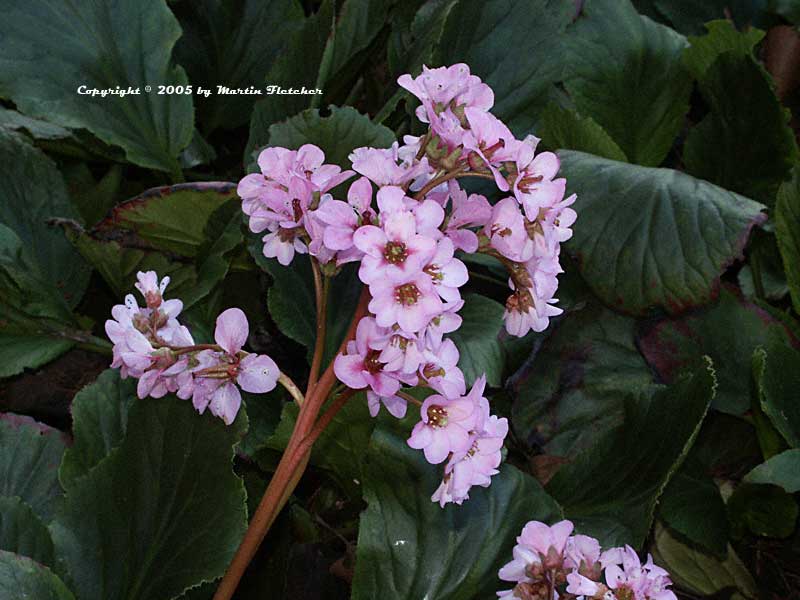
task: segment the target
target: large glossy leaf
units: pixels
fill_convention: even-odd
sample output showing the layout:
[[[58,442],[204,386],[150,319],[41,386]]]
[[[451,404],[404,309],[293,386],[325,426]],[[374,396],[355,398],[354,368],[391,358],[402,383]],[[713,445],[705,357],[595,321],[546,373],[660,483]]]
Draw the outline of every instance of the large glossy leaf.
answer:
[[[221,0],[204,0],[192,4],[191,13],[183,22],[184,33],[176,45],[176,55],[180,64],[186,68],[191,82],[212,91],[208,98],[196,96],[199,115],[198,123],[206,133],[217,128],[232,129],[248,122],[255,101],[260,96],[218,94],[218,85],[233,89],[264,88],[269,70],[301,23],[304,15],[299,2],[291,0],[229,2]]]
[[[795,312],[800,316],[800,171],[796,170],[792,181],[784,183],[779,190],[774,216],[777,241],[783,261],[784,268]]]
[[[768,74],[753,58],[732,50],[721,54],[707,70],[700,82],[700,90],[710,106],[711,113],[690,131],[685,144],[683,156],[687,171],[693,175],[773,206],[776,191],[782,182],[789,178],[792,166],[798,157],[798,149],[794,134],[789,125],[789,113],[778,101]]]
[[[495,301],[479,294],[469,294],[464,297],[465,303],[459,312],[463,320],[460,328],[448,336],[454,341],[460,353],[459,366],[463,372],[468,386],[485,373],[489,386],[502,386],[505,363],[505,351],[498,337],[503,329],[503,320],[504,306]]]
[[[625,395],[650,383],[653,377],[634,344],[634,320],[614,313],[595,304],[567,315],[538,349],[533,360],[525,365],[512,379],[514,398],[512,421],[517,437],[531,447],[544,449],[548,454],[571,458],[591,446],[606,432],[620,423],[623,417]]]
[[[730,600],[755,600],[758,596],[758,589],[755,581],[732,547],[728,546],[726,559],[721,559],[680,542],[666,527],[657,526],[655,530],[654,542],[651,549],[656,563],[669,571],[671,578],[680,587],[704,596],[713,595],[724,590],[734,592]]]
[[[668,169],[653,169],[616,162],[573,151],[561,151],[562,173],[567,179],[567,190],[578,194],[575,208],[579,216],[574,228],[574,236],[567,244],[567,249],[579,259],[581,272],[592,290],[606,303],[625,312],[642,314],[657,306],[673,314],[708,301],[717,293],[719,275],[741,254],[753,226],[763,221],[762,205],[680,172]]]
[[[434,65],[448,65],[460,62],[467,63],[473,73],[479,76],[493,89],[495,96],[494,114],[508,123],[514,132],[525,135],[538,120],[538,114],[554,95],[554,82],[560,81],[563,67],[562,36],[575,10],[571,3],[557,0],[461,0],[449,13],[435,53]]]
[[[146,167],[179,173],[178,153],[190,143],[193,127],[192,95],[158,93],[158,85],[185,85],[189,82],[182,68],[169,65],[172,47],[180,35],[180,27],[164,0],[121,0],[117,2],[94,2],[64,3],[56,0],[32,3],[21,0],[7,0],[3,5],[4,18],[0,24],[0,36],[5,42],[0,50],[0,96],[11,98],[24,113],[70,128],[85,128],[107,143],[123,147],[129,161]],[[139,89],[139,94],[106,96],[78,94],[80,85],[89,90]]]
[[[429,500],[441,474],[440,469],[427,463],[421,453],[410,449],[405,442],[411,423],[385,419],[375,430],[368,450],[364,487],[368,508],[361,514],[353,591],[354,600],[381,598],[416,600],[423,598],[446,600],[488,598],[505,585],[497,579],[497,570],[510,559],[514,540],[526,522],[532,520],[551,522],[561,519],[560,509],[534,479],[509,465],[503,465],[489,488],[472,489],[469,499],[460,506],[450,505],[443,509]]]
[[[565,85],[580,113],[592,118],[607,131],[632,162],[648,166],[658,166],[664,159],[681,127],[688,108],[691,80],[681,63],[680,56],[687,43],[683,36],[638,14],[628,0],[592,0],[586,3],[582,13],[570,30],[565,51]]]
[[[71,205],[64,182],[55,165],[49,158],[18,135],[0,130],[0,181],[4,182],[0,189],[0,222],[13,230],[23,243],[28,253],[38,266],[44,280],[56,287],[71,306],[75,306],[83,296],[88,280],[89,270],[58,229],[49,225],[48,220],[52,218],[63,218],[74,219],[79,217],[77,210]]]
[[[65,452],[59,471],[59,479],[65,488],[71,487],[78,478],[86,474],[115,448],[122,443],[127,425],[129,408],[136,399],[136,379],[121,380],[117,369],[109,369],[100,374],[96,381],[84,388],[76,394],[71,405],[73,444]]]
[[[44,565],[52,566],[54,561],[52,540],[46,527],[29,506],[17,497],[0,496],[0,550],[14,553],[28,557]]]
[[[639,339],[639,346],[646,359],[664,381],[670,382],[684,369],[703,355],[709,355],[713,360],[719,376],[719,388],[713,405],[716,409],[732,414],[740,415],[750,408],[751,373],[750,360],[756,347],[766,343],[772,333],[788,344],[790,338],[783,325],[757,306],[745,300],[733,289],[723,287],[715,305],[676,319],[667,319],[653,323],[643,331]]]
[[[49,522],[61,500],[62,492],[56,475],[65,447],[65,437],[61,432],[27,417],[4,412],[0,417],[0,496],[18,497],[31,507],[35,514],[45,522]]]
[[[596,121],[590,117],[582,117],[573,111],[560,107],[556,104],[550,104],[541,115],[541,123],[537,129],[537,133],[547,147],[554,149],[565,149],[576,150],[592,154],[613,160],[627,162],[627,157],[618,145]]]
[[[626,396],[624,423],[603,437],[595,446],[579,455],[574,462],[562,467],[548,484],[547,489],[563,506],[568,517],[574,520],[578,529],[600,539],[604,546],[626,543],[638,548],[643,543],[652,524],[654,509],[665,486],[682,462],[693,442],[712,399],[716,382],[711,360],[692,374],[686,374],[671,386],[649,386]]]
[[[0,550],[0,597],[4,600],[29,599],[42,600],[75,600],[74,596],[61,580],[46,567],[24,556]]]
[[[312,143],[325,150],[326,163],[336,164],[347,169],[350,165],[348,158],[353,149],[364,146],[386,148],[392,145],[396,138],[393,132],[385,126],[371,122],[368,116],[361,114],[352,107],[341,107],[329,106],[330,115],[321,116],[318,110],[314,109],[305,111],[288,120],[271,126],[269,130],[268,145],[296,149],[305,144]]]
[[[246,426],[246,417],[242,415],[231,427],[209,414],[197,415],[190,402],[168,397],[135,402],[130,411],[126,436],[122,444],[68,490],[64,505],[51,526],[55,548],[80,600],[148,599],[153,600],[174,598],[188,588],[220,576],[231,558],[246,526],[245,494],[242,482],[232,471],[233,448]]]
[[[749,533],[759,536],[774,538],[787,538],[794,532],[799,510],[798,505],[793,496],[777,485],[741,483],[727,501],[727,510],[734,536],[741,537]]]

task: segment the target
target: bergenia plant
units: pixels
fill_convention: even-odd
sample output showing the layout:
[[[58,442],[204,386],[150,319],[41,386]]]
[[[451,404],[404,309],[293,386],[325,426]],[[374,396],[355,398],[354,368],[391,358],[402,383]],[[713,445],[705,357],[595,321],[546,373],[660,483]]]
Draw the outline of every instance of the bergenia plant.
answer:
[[[241,407],[241,391],[261,394],[284,385],[300,408],[289,443],[215,598],[229,598],[265,535],[298,482],[315,441],[347,401],[366,402],[373,418],[383,409],[400,419],[410,410],[419,417],[407,441],[442,475],[439,487],[428,491],[439,506],[467,502],[474,486],[489,487],[503,460],[503,444],[509,429],[507,419],[496,416],[485,395],[486,377],[480,375],[469,386],[459,366],[459,351],[450,337],[461,325],[462,289],[470,278],[464,259],[478,253],[494,258],[507,269],[509,291],[504,312],[505,329],[514,337],[545,330],[551,318],[561,313],[556,300],[561,244],[571,237],[574,195],[565,198],[566,180],[558,177],[559,159],[552,152],[537,152],[538,138],[517,139],[492,112],[494,92],[462,63],[401,76],[397,82],[421,102],[415,114],[428,130],[418,137],[408,136],[390,148],[356,148],[350,156],[352,171],[326,163],[325,149],[308,143],[295,150],[270,146],[258,154],[258,172],[247,175],[237,185],[250,230],[261,237],[263,255],[286,266],[297,260],[310,260],[314,279],[318,326],[307,386],[303,393],[269,356],[245,352],[249,327],[243,311],[232,307],[217,316],[213,344],[195,344],[190,331],[180,323],[182,301],[163,297],[170,280],[151,271],[138,274],[144,307],[131,295],[115,308],[105,330],[114,344],[114,367],[120,367],[122,376],[138,378],[138,396],[160,397],[170,392],[231,424]],[[571,524],[545,525],[534,523],[527,526],[514,551],[515,561],[500,572],[501,578],[518,582],[514,590],[500,594],[524,599],[566,597],[668,600],[672,593],[658,591],[668,579],[649,561],[643,568],[630,549],[608,551],[600,557],[597,542],[581,536],[569,537]],[[362,291],[350,325],[331,364],[324,364],[329,283],[350,262],[357,262]],[[478,179],[499,190],[500,200],[493,204],[466,184]]]

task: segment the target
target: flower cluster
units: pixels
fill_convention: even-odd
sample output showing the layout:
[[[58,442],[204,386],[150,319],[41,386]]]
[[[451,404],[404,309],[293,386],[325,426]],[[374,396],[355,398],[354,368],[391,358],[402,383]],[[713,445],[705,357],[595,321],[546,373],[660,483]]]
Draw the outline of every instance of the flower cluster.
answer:
[[[634,549],[629,546],[613,548],[602,552],[598,540],[584,535],[572,535],[573,523],[565,520],[550,526],[534,520],[526,524],[513,549],[513,560],[500,569],[499,578],[516,584],[513,589],[499,592],[497,597],[522,600],[549,600],[555,598],[562,600],[678,600],[670,589],[671,581],[667,572],[653,563],[651,555],[643,565]]]
[[[280,370],[269,356],[246,353],[242,349],[248,337],[249,327],[244,313],[238,308],[228,309],[219,315],[216,322],[215,337],[216,344],[204,344],[196,345],[188,329],[176,320],[184,306],[178,299],[164,300],[163,294],[169,282],[169,277],[165,277],[159,282],[156,272],[138,272],[136,287],[144,297],[145,307],[140,307],[132,294],[127,295],[124,304],[114,306],[112,310],[113,319],[106,320],[105,330],[114,345],[112,367],[120,368],[122,378],[133,377],[138,379],[137,394],[141,399],[150,396],[158,398],[170,392],[183,399],[191,398],[195,408],[201,413],[208,409],[229,424],[233,422],[241,404],[240,389],[253,393],[265,393],[275,388]]]
[[[502,459],[501,450],[508,428],[507,420],[492,415],[484,395],[485,378],[479,378],[468,393],[455,344],[444,336],[460,327],[461,289],[469,274],[458,253],[485,253],[500,261],[508,270],[511,293],[506,303],[506,330],[517,336],[547,328],[550,317],[562,312],[554,306],[561,243],[571,236],[574,196],[565,199],[565,180],[555,178],[560,164],[552,152],[535,153],[536,138],[517,140],[507,127],[489,112],[495,100],[492,90],[462,64],[434,69],[424,68],[420,77],[400,76],[398,83],[421,101],[416,116],[430,127],[423,137],[408,136],[388,149],[356,148],[350,156],[353,172],[325,163],[323,151],[310,144],[297,149],[267,148],[259,156],[260,173],[247,175],[237,186],[252,232],[265,234],[263,253],[287,265],[297,253],[308,253],[331,275],[344,263],[359,261],[359,278],[369,289],[368,313],[357,326],[356,336],[334,362],[337,379],[352,389],[365,389],[371,414],[376,415],[382,404],[395,417],[404,417],[408,401],[419,402],[401,390],[402,386],[426,386],[434,392],[420,405],[420,419],[408,442],[434,464],[445,463],[443,482],[431,499],[442,504],[464,501],[472,485],[488,486]],[[485,196],[465,191],[458,180],[472,176],[494,182],[502,198],[493,206]],[[360,177],[350,184],[344,200],[334,198],[335,188],[357,173]]]

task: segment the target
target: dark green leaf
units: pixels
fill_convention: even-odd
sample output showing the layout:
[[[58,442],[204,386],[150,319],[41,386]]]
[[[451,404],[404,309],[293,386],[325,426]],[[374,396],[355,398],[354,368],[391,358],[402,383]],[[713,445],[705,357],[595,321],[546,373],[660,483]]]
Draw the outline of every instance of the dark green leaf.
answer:
[[[778,188],[790,175],[790,171],[799,154],[794,134],[789,125],[789,112],[782,107],[776,96],[769,76],[764,69],[751,58],[733,50],[722,53],[706,71],[700,83],[700,89],[712,112],[692,129],[686,140],[683,157],[688,173],[772,206]]]
[[[539,113],[548,103],[555,93],[554,83],[561,79],[563,64],[562,48],[564,31],[574,13],[571,3],[552,0],[461,0],[449,13],[435,53],[434,65],[449,65],[461,62],[467,63],[472,71],[493,89],[495,97],[494,114],[504,120],[517,134],[526,134],[538,120]]]
[[[132,404],[136,399],[136,379],[121,380],[117,369],[109,369],[100,374],[97,380],[76,394],[71,405],[73,444],[65,452],[59,471],[59,479],[64,488],[70,488],[76,480],[85,475],[123,441],[128,419],[128,412]]]
[[[129,161],[142,166],[180,174],[177,155],[190,141],[193,128],[192,95],[158,93],[158,85],[185,85],[189,82],[182,68],[169,65],[172,49],[181,32],[177,21],[163,0],[122,0],[112,5],[104,2],[69,5],[58,3],[31,3],[24,0],[9,0],[4,6],[5,17],[0,24],[0,37],[5,40],[0,55],[0,95],[12,99],[22,112],[70,128],[85,128],[107,143],[123,147]],[[89,90],[138,88],[140,93],[123,97],[82,95],[76,92],[82,84]],[[145,91],[145,85],[153,86],[150,92]]]
[[[488,488],[473,488],[468,499],[460,506],[450,505],[443,509],[429,499],[437,486],[442,470],[427,463],[421,453],[410,449],[405,442],[411,421],[402,422],[386,419],[376,428],[369,446],[364,484],[368,507],[361,516],[352,596],[354,600],[435,598],[441,600],[488,598],[505,585],[497,579],[497,570],[511,559],[511,550],[515,538],[528,520],[553,522],[561,519],[560,508],[542,489],[534,479],[509,465],[503,465]]]
[[[599,438],[622,421],[625,395],[652,382],[652,376],[634,343],[635,321],[594,304],[588,308],[568,314],[538,350],[532,362],[525,366],[512,379],[515,395],[512,416],[515,434],[529,446],[542,448],[550,455],[571,457],[591,447]]]
[[[706,473],[703,464],[691,456],[673,476],[664,490],[658,508],[658,515],[670,528],[704,549],[724,557],[727,551],[729,526],[725,511],[725,504],[718,488],[711,477]]]
[[[74,596],[59,578],[44,566],[24,556],[0,550],[0,599],[5,600],[31,599],[40,600],[75,600]]]
[[[268,145],[296,149],[307,143],[314,144],[323,149],[326,157],[325,162],[335,164],[345,168],[351,166],[348,157],[354,148],[365,146],[383,148],[389,147],[396,139],[394,133],[385,126],[371,122],[368,116],[361,114],[352,107],[340,107],[329,106],[330,115],[322,117],[317,109],[307,110],[290,119],[270,127]]]
[[[780,187],[774,216],[776,233],[778,245],[782,258],[795,312],[800,316],[800,170],[795,170],[793,181],[785,183]]]
[[[233,129],[248,122],[254,102],[260,96],[218,94],[218,85],[232,89],[263,88],[267,82],[267,73],[303,20],[303,10],[297,0],[227,2],[219,0],[205,0],[193,3],[191,13],[183,22],[184,32],[175,49],[178,60],[186,69],[193,84],[212,90],[208,99],[196,95],[200,117],[198,121],[206,133],[218,128]]]
[[[485,374],[489,386],[498,387],[502,385],[505,363],[505,352],[498,337],[503,328],[503,319],[504,307],[496,301],[478,294],[469,294],[464,297],[465,303],[459,312],[463,320],[459,329],[449,335],[460,352],[459,366],[463,372],[468,386],[472,385],[475,379]]]
[[[26,116],[16,111],[0,107],[0,128],[7,129],[14,131],[24,130],[33,138],[39,140],[57,140],[71,137],[71,132],[67,129],[43,120],[35,119]]]
[[[44,565],[52,566],[54,562],[53,547],[50,535],[45,525],[27,504],[17,497],[0,496],[0,550],[11,552],[28,557]]]
[[[582,274],[593,291],[608,305],[635,314],[646,314],[652,307],[661,307],[672,313],[706,303],[715,295],[720,274],[741,254],[753,226],[764,219],[760,204],[679,172],[667,169],[652,169],[608,160],[573,151],[561,151],[562,173],[567,179],[568,192],[579,194],[575,206],[578,215],[573,237],[567,244],[567,249],[578,257]]]
[[[64,505],[51,527],[55,546],[81,600],[147,599],[156,600],[173,598],[188,588],[220,576],[228,565],[246,527],[245,493],[242,482],[231,470],[233,447],[242,435],[247,422],[243,414],[231,427],[209,414],[199,416],[189,402],[168,397],[160,400],[150,399],[135,402],[130,411],[126,436],[121,445],[69,489]]]
[[[727,20],[715,20],[704,24],[707,31],[705,35],[688,37],[691,46],[684,50],[683,57],[684,64],[696,80],[703,80],[708,70],[720,55],[729,51],[740,57],[752,57],[754,47],[764,38],[764,32],[757,29],[752,28],[745,32],[738,32],[732,23]]]
[[[683,36],[638,14],[628,0],[594,0],[587,3],[581,15],[571,29],[566,46],[565,67],[565,85],[580,113],[594,119],[613,139],[632,162],[647,166],[657,166],[664,160],[683,124],[684,116],[688,112],[691,80],[681,63],[680,56],[687,43]]]
[[[792,496],[776,485],[744,483],[738,486],[728,501],[727,507],[734,535],[741,537],[748,531],[760,536],[784,538],[790,536],[794,530],[798,514],[798,505]]]
[[[724,590],[737,590],[738,594],[731,595],[731,600],[754,600],[759,597],[758,589],[755,581],[732,547],[728,546],[727,557],[723,560],[682,543],[663,526],[657,525],[655,529],[654,543],[651,549],[656,563],[669,571],[670,576],[677,586],[703,596],[711,596]]]
[[[541,115],[541,120],[537,133],[548,148],[577,150],[613,160],[628,162],[625,154],[607,132],[590,117],[582,117],[575,112],[561,107],[554,103],[549,105]]]
[[[578,456],[575,461],[562,467],[549,483],[547,489],[563,506],[568,517],[574,520],[578,529],[599,539],[604,546],[628,543],[635,547],[641,546],[651,526],[656,505],[664,488],[685,457],[694,440],[714,394],[716,381],[710,359],[693,375],[684,374],[673,386],[651,386],[629,394],[626,398],[624,422],[621,426],[605,435],[594,447]]]
[[[70,202],[65,184],[55,165],[49,158],[18,135],[0,129],[0,181],[4,182],[0,190],[0,222],[13,230],[25,246],[25,250],[38,267],[43,279],[59,290],[72,308],[81,300],[88,282],[89,270],[59,230],[49,225],[48,220],[52,218],[78,218],[78,213]],[[3,25],[0,25],[1,38]]]
[[[58,469],[65,447],[65,436],[59,431],[30,418],[9,413],[0,413],[0,496],[18,497],[31,507],[35,514],[46,523],[50,521],[54,512],[61,501],[62,493],[58,480]]]
[[[797,401],[797,391],[800,387],[800,352],[788,346],[778,336],[773,335],[766,345],[761,375],[758,382],[762,408],[774,425],[792,447],[800,449],[800,405]]]
[[[783,326],[764,311],[744,299],[734,290],[723,286],[716,304],[700,311],[675,319],[665,319],[654,324],[639,338],[639,346],[646,359],[664,381],[672,381],[680,371],[703,355],[711,355],[719,376],[720,384],[714,404],[716,409],[732,414],[740,415],[750,408],[751,370],[750,359],[756,347],[767,342],[771,331],[786,342],[790,339]]]
[[[787,493],[794,493],[800,491],[800,449],[795,448],[783,452],[772,457],[752,470],[745,476],[744,481],[748,483],[759,484],[771,484],[781,486]]]

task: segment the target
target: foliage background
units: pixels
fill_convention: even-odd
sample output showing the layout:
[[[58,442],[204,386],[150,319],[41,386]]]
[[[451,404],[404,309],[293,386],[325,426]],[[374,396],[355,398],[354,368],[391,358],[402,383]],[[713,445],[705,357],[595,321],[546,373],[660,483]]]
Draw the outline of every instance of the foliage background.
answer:
[[[503,585],[495,577],[524,521],[569,518],[607,544],[627,543],[650,552],[673,574],[683,598],[797,599],[800,579],[797,493],[800,489],[800,183],[796,127],[800,102],[800,5],[794,0],[353,0],[316,2],[292,0],[100,0],[78,3],[0,0],[0,410],[0,598],[96,599],[210,598],[288,437],[296,411],[280,393],[246,399],[246,409],[231,428],[176,399],[134,401],[134,385],[106,368],[110,349],[102,328],[111,306],[131,290],[137,269],[171,275],[170,295],[186,302],[186,318],[199,342],[210,337],[216,313],[231,305],[243,306],[252,325],[250,348],[270,354],[300,383],[314,335],[309,269],[302,259],[287,270],[261,257],[259,240],[245,232],[233,183],[253,167],[253,152],[267,144],[295,147],[313,141],[340,165],[357,145],[388,146],[400,135],[419,133],[410,97],[394,83],[399,74],[463,60],[496,91],[496,112],[520,136],[533,132],[559,154],[580,216],[564,257],[560,296],[565,313],[544,333],[512,340],[500,332],[506,279],[496,264],[475,260],[458,343],[468,381],[486,370],[494,409],[512,420],[506,465],[488,490],[479,490],[464,506],[441,509],[429,501],[438,475],[403,443],[412,422],[368,418],[364,403],[352,402],[318,444],[308,473],[248,573],[236,598],[489,598]],[[144,95],[98,98],[76,95],[78,87],[186,85],[320,87],[322,96]],[[336,280],[329,329],[342,336],[357,292],[347,269]]]

